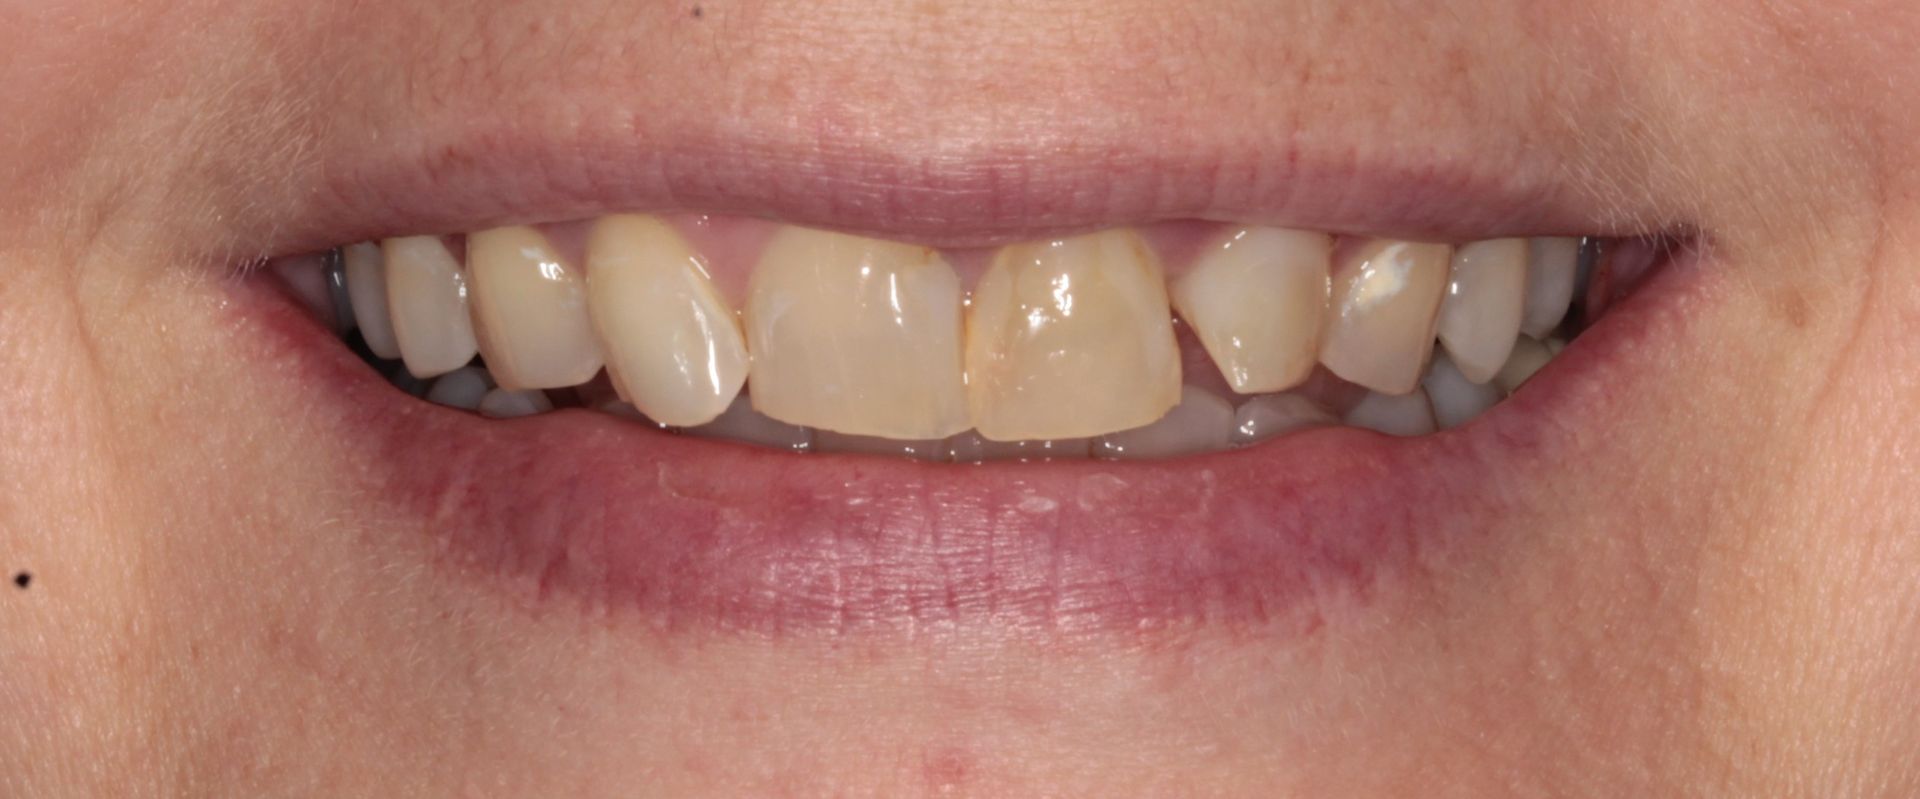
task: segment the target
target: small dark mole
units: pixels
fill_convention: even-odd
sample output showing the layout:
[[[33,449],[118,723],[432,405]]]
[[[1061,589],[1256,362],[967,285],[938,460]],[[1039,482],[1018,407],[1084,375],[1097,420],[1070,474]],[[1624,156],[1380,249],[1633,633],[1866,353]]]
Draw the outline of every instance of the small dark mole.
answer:
[[[16,574],[13,579],[14,584],[20,589],[27,589],[32,581],[32,575],[28,572],[23,571]]]
[[[699,6],[694,6],[691,11],[691,16],[697,19],[702,18],[704,14],[703,8]]]

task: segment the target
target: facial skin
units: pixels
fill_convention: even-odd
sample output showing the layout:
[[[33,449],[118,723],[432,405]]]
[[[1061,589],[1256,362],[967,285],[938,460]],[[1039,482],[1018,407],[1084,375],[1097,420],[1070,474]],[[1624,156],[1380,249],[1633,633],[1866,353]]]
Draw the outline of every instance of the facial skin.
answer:
[[[1902,2],[1342,3],[1108,1],[962,4],[803,0],[756,3],[342,4],[61,0],[5,13],[0,58],[0,367],[0,568],[34,577],[0,596],[0,793],[11,795],[1462,795],[1904,796],[1920,791],[1920,496],[1920,280],[1919,11]],[[1351,141],[1355,160],[1537,187],[1539,207],[1437,212],[1401,232],[1325,183],[1269,221],[1382,234],[1628,233],[1685,223],[1714,243],[1659,334],[1628,338],[1632,378],[1612,387],[1569,379],[1569,395],[1610,397],[1605,425],[1546,419],[1561,443],[1530,482],[1487,488],[1520,508],[1362,591],[1321,598],[1310,617],[1036,637],[978,624],[896,635],[758,636],[658,625],[630,609],[510,592],[437,556],[434,519],[382,512],[364,447],[311,382],[274,364],[233,278],[237,262],[397,234],[609,211],[556,189],[600,174],[527,155],[541,136],[572,140],[622,180],[664,163],[692,205],[745,212],[772,194],[820,196],[800,220],[910,238],[1176,216],[1192,204],[1171,194],[1103,195],[1088,152],[1222,163],[1285,161],[1287,145]],[[1032,222],[978,212],[994,173],[1048,186],[1079,181],[1095,199]],[[741,142],[774,167],[714,173],[697,168],[715,142]],[[409,207],[410,231],[340,209],[388,202]],[[670,158],[593,134],[613,128],[679,148]],[[448,133],[472,115],[523,121],[464,138]],[[945,191],[953,216],[895,211]]]

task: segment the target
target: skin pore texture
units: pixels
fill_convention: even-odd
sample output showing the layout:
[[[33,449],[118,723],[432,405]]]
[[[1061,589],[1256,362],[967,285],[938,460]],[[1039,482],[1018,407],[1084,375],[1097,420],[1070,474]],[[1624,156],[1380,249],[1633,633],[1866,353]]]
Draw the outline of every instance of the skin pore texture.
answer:
[[[1920,9],[1905,1],[1311,2],[768,0],[764,2],[348,3],[57,0],[0,11],[0,366],[0,569],[33,578],[0,594],[0,793],[9,796],[317,795],[580,796],[1914,796],[1920,781],[1920,279]],[[1698,231],[1707,254],[1642,297],[1654,334],[1618,336],[1619,382],[1583,381],[1576,358],[1538,401],[1519,478],[1446,483],[1504,508],[1435,546],[1261,619],[1038,629],[977,618],[876,633],[771,633],[659,622],[639,607],[523,587],[447,564],[447,508],[386,500],[393,472],[348,388],[290,353],[243,262],[381,237],[664,208],[754,214],[931,244],[999,243],[1060,231],[1200,216],[1351,233],[1441,238]],[[1604,425],[1556,415],[1604,408]]]

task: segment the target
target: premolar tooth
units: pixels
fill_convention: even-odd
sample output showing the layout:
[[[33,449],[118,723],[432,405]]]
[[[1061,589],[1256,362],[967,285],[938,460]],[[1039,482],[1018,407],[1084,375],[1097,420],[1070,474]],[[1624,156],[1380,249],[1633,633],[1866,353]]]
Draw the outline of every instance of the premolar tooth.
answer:
[[[1234,407],[1223,398],[1201,388],[1187,386],[1182,389],[1181,401],[1160,419],[1143,427],[1103,436],[1093,442],[1092,453],[1095,457],[1122,459],[1168,458],[1227,449],[1236,421]]]
[[[742,396],[735,399],[721,415],[705,425],[681,429],[683,433],[696,437],[726,440],[755,445],[803,452],[811,449],[814,435],[810,429],[779,421],[754,410],[748,397]]]
[[[1385,394],[1404,394],[1416,388],[1432,350],[1436,318],[1448,277],[1450,250],[1449,246],[1385,240],[1364,241],[1343,253],[1334,271],[1331,310],[1319,360],[1339,377]]]
[[[428,378],[450,372],[471,363],[477,350],[468,307],[468,286],[460,265],[438,236],[390,238],[380,244],[385,261],[387,293],[392,313],[391,328],[407,369],[417,377]]]
[[[1082,438],[1054,440],[1016,441],[994,441],[980,436],[977,431],[966,431],[948,440],[947,445],[949,459],[957,463],[974,463],[1009,460],[1029,461],[1034,460],[1076,460],[1088,457],[1092,439]]]
[[[1554,358],[1548,346],[1532,338],[1523,336],[1516,340],[1513,351],[1508,360],[1494,379],[1494,384],[1510,395]]]
[[[1454,252],[1447,290],[1438,316],[1437,335],[1461,373],[1472,383],[1488,383],[1506,361],[1520,328],[1527,294],[1528,246],[1524,239],[1501,239],[1468,243]]]
[[[564,261],[540,232],[528,227],[505,227],[472,234],[467,241],[473,294],[472,303],[482,356],[499,384],[511,388],[558,388],[574,386],[591,380],[604,364],[586,307],[586,285],[578,269]]]
[[[968,428],[962,349],[962,297],[958,275],[933,249],[790,226],[780,231],[768,245],[751,278],[746,314],[751,355],[750,384],[755,409],[789,423],[851,434],[910,440],[943,439]]]
[[[477,407],[478,412],[484,417],[501,419],[535,415],[553,410],[553,405],[543,391],[535,390],[515,390],[496,388],[487,392],[481,399]]]
[[[1559,326],[1568,311],[1574,292],[1578,272],[1580,240],[1576,238],[1530,238],[1525,308],[1521,331],[1532,338],[1543,338]]]
[[[1201,258],[1172,288],[1172,303],[1193,330],[1234,391],[1245,394],[1281,391],[1302,383],[1313,371],[1330,288],[1331,238],[1324,234],[1273,228],[1251,228],[1238,230]]]
[[[586,249],[588,297],[593,323],[622,396],[650,418],[671,426],[693,426],[709,422],[726,410],[747,379],[748,357],[745,341],[733,311],[714,286],[701,260],[669,226],[652,216],[620,215],[603,218],[594,226]]]
[[[485,371],[475,367],[466,367],[444,374],[435,380],[426,395],[427,401],[450,407],[467,410],[477,410],[483,398],[493,386]]]
[[[1268,394],[1250,398],[1236,409],[1231,440],[1234,445],[1245,445],[1255,443],[1302,428],[1331,425],[1338,422],[1333,416],[1305,397],[1297,394]]]
[[[814,439],[813,451],[824,453],[841,453],[885,455],[924,461],[945,461],[948,457],[948,447],[945,440],[929,440],[909,441],[877,437],[842,434],[829,431],[816,431]]]
[[[1473,382],[1446,356],[1436,358],[1423,382],[1436,421],[1440,429],[1452,429],[1470,422],[1499,402],[1504,396],[1497,386]]]
[[[1065,240],[1010,246],[999,251],[974,292],[967,331],[968,397],[975,427],[984,438],[1001,441],[1082,438],[1144,426],[1160,418],[1180,401],[1180,357],[1158,260],[1134,231],[1114,230]]]
[[[369,350],[378,357],[390,360],[400,358],[400,350],[394,335],[389,307],[383,255],[379,246],[373,243],[365,242],[346,246],[342,251],[343,267],[346,274],[350,302],[357,325]]]
[[[1412,437],[1432,434],[1436,429],[1436,423],[1428,397],[1422,389],[1407,394],[1391,395],[1371,392],[1346,414],[1346,424],[1395,436]]]

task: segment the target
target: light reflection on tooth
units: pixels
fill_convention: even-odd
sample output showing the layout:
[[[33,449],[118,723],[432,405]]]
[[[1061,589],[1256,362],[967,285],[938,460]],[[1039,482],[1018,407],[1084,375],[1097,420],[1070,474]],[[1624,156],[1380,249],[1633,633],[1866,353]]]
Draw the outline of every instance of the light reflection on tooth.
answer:
[[[1413,437],[1431,434],[1436,431],[1436,424],[1429,400],[1424,391],[1417,389],[1410,394],[1392,395],[1371,392],[1346,414],[1345,421],[1349,425],[1401,437]]]
[[[1447,246],[1375,239],[1352,245],[1342,252],[1334,271],[1331,313],[1320,353],[1320,361],[1341,378],[1385,394],[1404,394],[1416,388],[1432,350],[1436,318],[1448,277],[1450,250]]]
[[[1473,383],[1448,357],[1442,356],[1436,358],[1423,382],[1437,424],[1440,429],[1453,429],[1470,422],[1499,402],[1504,396],[1500,388],[1494,385]]]
[[[515,390],[496,388],[484,394],[476,409],[482,416],[499,419],[512,418],[539,414],[553,410],[553,405],[543,391],[535,390]]]
[[[387,293],[392,313],[391,328],[408,371],[424,379],[449,372],[471,363],[477,350],[469,313],[467,280],[459,264],[438,236],[390,238],[380,244],[385,262]]]
[[[1334,425],[1338,421],[1329,413],[1305,397],[1297,394],[1268,394],[1250,398],[1239,406],[1235,412],[1231,443],[1237,446],[1255,443],[1303,428]]]
[[[1530,238],[1526,299],[1521,331],[1532,338],[1543,338],[1559,326],[1569,309],[1574,292],[1578,271],[1580,240],[1576,238]]]
[[[932,440],[908,441],[885,438],[842,434],[829,431],[816,431],[813,443],[813,451],[820,453],[836,453],[882,455],[900,457],[916,460],[937,462],[947,460],[950,454],[945,440]]]
[[[702,438],[726,440],[766,447],[804,452],[812,448],[814,433],[808,428],[779,421],[754,410],[748,397],[742,396],[735,399],[726,411],[706,425],[679,429],[681,433]]]
[[[1313,370],[1330,289],[1331,238],[1325,234],[1274,228],[1249,228],[1236,231],[1202,256],[1188,273],[1175,282],[1171,292],[1173,304],[1193,330],[1233,390],[1245,394],[1281,391],[1302,383]]]
[[[1459,247],[1453,255],[1450,277],[1437,322],[1437,335],[1461,373],[1472,383],[1487,383],[1507,360],[1521,324],[1526,295],[1528,245],[1524,239],[1502,239],[1476,242]]]
[[[1100,437],[1093,442],[1091,453],[1094,457],[1117,459],[1138,459],[1167,458],[1223,450],[1228,447],[1236,421],[1234,407],[1223,398],[1201,388],[1185,386],[1179,403],[1160,419],[1146,426]]]
[[[503,227],[470,235],[468,245],[473,313],[482,354],[499,385],[512,388],[565,388],[589,381],[604,364],[586,307],[586,286],[579,269],[563,260],[540,232],[528,227]]]
[[[1165,286],[1157,258],[1132,230],[1114,230],[1063,240],[1010,246],[999,251],[974,292],[967,331],[968,398],[976,430],[985,438],[1002,441],[1088,437],[1151,424],[1180,400],[1180,361]]]
[[[1078,460],[1088,457],[1092,439],[1082,438],[1040,441],[995,441],[982,437],[975,431],[967,431],[947,440],[948,459],[957,463],[977,463],[995,461]]]
[[[425,397],[428,401],[445,406],[467,410],[477,410],[482,399],[493,386],[485,371],[474,367],[466,367],[445,374],[434,380]]]
[[[343,267],[347,277],[347,286],[354,317],[369,350],[378,357],[390,360],[400,358],[400,349],[394,336],[388,302],[384,262],[380,247],[374,243],[364,242],[346,246],[342,251]]]
[[[620,215],[603,218],[593,228],[586,250],[588,293],[592,319],[621,395],[651,418],[672,426],[693,426],[711,421],[728,407],[748,377],[748,351],[736,317],[711,280],[702,261],[669,226],[651,216]]]
[[[1532,338],[1523,336],[1516,340],[1514,349],[1508,360],[1494,379],[1494,384],[1510,395],[1536,373],[1547,365],[1554,357],[1548,346]]]

